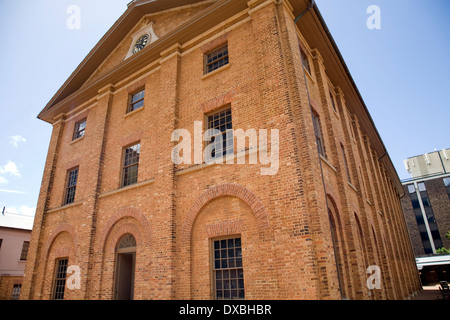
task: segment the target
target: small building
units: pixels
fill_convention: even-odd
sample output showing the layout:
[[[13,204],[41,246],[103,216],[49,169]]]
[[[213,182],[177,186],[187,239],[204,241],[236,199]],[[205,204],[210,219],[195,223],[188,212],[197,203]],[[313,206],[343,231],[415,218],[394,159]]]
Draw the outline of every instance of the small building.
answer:
[[[29,245],[33,221],[33,217],[10,214],[0,214],[0,300],[14,300],[19,299],[22,284],[23,280]]]
[[[446,255],[442,248],[450,249],[450,240],[446,235],[450,230],[450,149],[443,150],[411,157],[405,160],[405,167],[412,177],[402,181],[405,195],[401,200],[414,252],[423,283],[431,283],[444,280],[449,281],[450,265],[450,255]]]

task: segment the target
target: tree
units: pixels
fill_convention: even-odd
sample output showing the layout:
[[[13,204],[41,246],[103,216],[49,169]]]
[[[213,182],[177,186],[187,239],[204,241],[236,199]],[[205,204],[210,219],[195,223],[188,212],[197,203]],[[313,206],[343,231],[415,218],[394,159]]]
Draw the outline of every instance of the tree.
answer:
[[[447,248],[443,247],[436,250],[437,255],[438,254],[450,254],[450,249],[445,249]],[[446,238],[450,239],[450,232],[449,230],[446,234]]]

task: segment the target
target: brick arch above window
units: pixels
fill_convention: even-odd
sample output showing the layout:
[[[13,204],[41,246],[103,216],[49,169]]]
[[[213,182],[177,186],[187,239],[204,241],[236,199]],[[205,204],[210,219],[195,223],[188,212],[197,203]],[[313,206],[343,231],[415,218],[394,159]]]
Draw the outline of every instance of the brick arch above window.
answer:
[[[184,222],[181,236],[184,241],[190,241],[191,239],[193,225],[197,216],[205,205],[218,197],[227,196],[237,197],[246,203],[251,209],[255,216],[258,229],[261,238],[265,235],[264,231],[269,227],[269,222],[268,215],[263,205],[253,192],[242,186],[234,184],[221,184],[205,191],[197,198],[190,208]]]
[[[78,238],[77,233],[75,229],[72,225],[67,223],[63,223],[58,226],[52,233],[49,239],[46,243],[44,250],[46,261],[50,251],[50,250],[57,237],[63,233],[68,233],[72,239],[73,250],[76,251],[78,248]],[[68,255],[68,251],[63,254],[56,254],[59,255]],[[74,252],[73,253],[76,257],[77,253],[78,252]]]
[[[150,246],[152,237],[151,227],[143,213],[139,210],[135,208],[131,207],[125,207],[120,209],[111,217],[103,228],[98,244],[100,247],[96,249],[103,251],[105,248],[106,243],[108,239],[111,235],[118,240],[123,234],[127,233],[131,233],[136,239],[138,245]],[[114,228],[118,223],[118,222],[127,217],[132,218],[137,223],[127,223],[123,226],[118,229]]]

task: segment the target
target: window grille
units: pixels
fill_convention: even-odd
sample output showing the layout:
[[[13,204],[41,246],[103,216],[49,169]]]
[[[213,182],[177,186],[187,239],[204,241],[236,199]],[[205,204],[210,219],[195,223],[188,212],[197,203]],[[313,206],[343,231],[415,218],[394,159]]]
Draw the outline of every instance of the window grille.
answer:
[[[66,283],[66,278],[68,263],[68,259],[66,258],[64,259],[60,259],[56,260],[56,266],[54,280],[53,288],[53,292],[52,296],[53,300],[64,300],[64,296]]]
[[[216,138],[214,136],[210,137],[211,142],[209,143],[214,144],[214,148],[211,153],[211,155],[207,155],[207,159],[214,158],[218,158],[224,156],[229,155],[234,153],[234,138],[232,128],[232,119],[231,108],[227,109],[208,116],[208,129],[215,129],[221,132],[222,142],[218,138],[216,142]]]
[[[231,239],[225,239],[214,241],[213,250],[213,259],[214,263],[213,267],[215,291],[215,299],[245,299],[244,278],[242,256],[241,238],[233,238]]]
[[[229,63],[228,49],[228,45],[225,45],[206,55],[205,56],[205,74],[209,73]]]
[[[68,171],[67,176],[66,189],[65,194],[64,201],[63,205],[65,205],[73,203],[75,199],[76,188],[77,184],[78,174],[79,169],[77,168]]]
[[[137,183],[138,179],[139,158],[140,156],[140,143],[135,145],[124,149],[124,153],[123,168],[122,183],[122,187],[128,186]]]

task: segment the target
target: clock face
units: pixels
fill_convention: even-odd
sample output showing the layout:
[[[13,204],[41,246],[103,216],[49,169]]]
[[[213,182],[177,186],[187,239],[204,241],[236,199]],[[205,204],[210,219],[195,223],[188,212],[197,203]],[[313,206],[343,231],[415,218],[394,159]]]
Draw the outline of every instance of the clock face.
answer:
[[[133,54],[135,54],[142,50],[147,44],[149,39],[149,35],[146,34],[146,35],[141,36],[136,42],[133,49]]]

